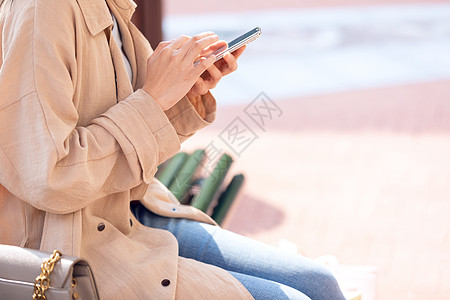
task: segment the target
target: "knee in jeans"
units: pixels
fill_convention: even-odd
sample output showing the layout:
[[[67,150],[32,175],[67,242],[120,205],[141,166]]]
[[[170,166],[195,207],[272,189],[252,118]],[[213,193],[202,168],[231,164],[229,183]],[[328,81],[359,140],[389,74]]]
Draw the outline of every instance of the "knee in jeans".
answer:
[[[321,265],[317,265],[313,270],[315,276],[326,286],[330,285],[334,285],[337,283],[335,277],[330,270],[326,267]]]
[[[336,279],[329,269],[321,265],[316,265],[315,267],[310,269],[307,275],[309,278],[308,291],[303,291],[312,299],[327,299],[325,300],[343,299],[339,286]]]

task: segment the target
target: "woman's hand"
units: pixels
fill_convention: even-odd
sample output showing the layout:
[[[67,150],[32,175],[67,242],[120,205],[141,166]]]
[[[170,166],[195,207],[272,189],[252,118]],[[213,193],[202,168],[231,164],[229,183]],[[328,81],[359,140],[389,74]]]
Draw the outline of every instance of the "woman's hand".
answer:
[[[187,94],[205,71],[213,66],[215,59],[215,55],[204,57],[194,67],[194,63],[203,52],[213,44],[218,41],[218,37],[212,32],[204,32],[193,37],[183,36],[173,41],[167,42],[161,42],[147,61],[147,72],[143,90],[154,98],[163,110],[167,110],[177,103],[181,98]],[[233,61],[229,57],[227,61]]]
[[[206,94],[209,90],[213,88],[218,84],[222,77],[229,74],[233,72],[237,69],[237,60],[241,55],[244,51],[246,46],[243,46],[237,50],[232,53],[226,52],[223,58],[216,62],[212,65],[200,76],[187,94],[188,98],[192,101],[196,101],[196,97]],[[226,42],[222,41],[218,41],[207,48],[202,54],[206,57],[211,53],[220,48],[226,46]]]

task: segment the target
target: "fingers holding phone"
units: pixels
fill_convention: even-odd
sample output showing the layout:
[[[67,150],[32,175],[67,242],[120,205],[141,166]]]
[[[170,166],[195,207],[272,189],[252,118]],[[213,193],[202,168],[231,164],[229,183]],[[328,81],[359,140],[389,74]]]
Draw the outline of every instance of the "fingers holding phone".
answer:
[[[206,32],[198,34],[193,37],[183,36],[173,41],[160,43],[148,60],[146,79],[143,89],[154,98],[163,109],[166,110],[173,106],[186,94],[190,97],[197,97],[206,94],[208,90],[214,88],[224,75],[228,75],[237,69],[237,59],[245,51],[245,45],[254,40],[261,35],[261,30],[257,27],[235,39],[228,44],[223,41],[219,41],[218,36],[211,32]]]
[[[246,48],[246,46],[245,45],[231,53],[227,51],[223,55],[222,59],[216,61],[214,65],[221,71],[223,76],[227,75],[237,70],[237,62],[238,58],[242,55]]]
[[[222,40],[218,40],[202,50],[200,54],[200,57],[207,57],[213,54],[217,54],[222,51],[226,50],[228,47],[228,45],[226,41]]]
[[[200,64],[194,67],[194,61],[205,48],[218,41],[218,36],[211,32],[205,32],[197,35],[193,37],[183,36],[173,41],[160,43],[153,54],[149,58],[147,62],[147,67],[146,80],[144,84],[143,89],[156,100],[163,110],[167,110],[178,102],[183,96],[187,94],[202,73],[214,63],[214,56],[202,59]]]
[[[207,69],[201,75],[191,89],[187,95],[191,99],[206,94],[209,90],[214,88],[219,83],[223,76],[227,75],[237,70],[237,60],[241,54],[245,51],[245,46],[244,46],[230,54],[229,52],[224,53],[223,58],[217,61]]]
[[[203,95],[216,86],[222,77],[236,71],[237,67],[237,60],[245,50],[247,44],[258,38],[262,33],[260,28],[256,27],[233,40],[228,44],[223,41],[217,41],[206,48],[200,53],[200,57],[194,63],[195,66],[205,58],[209,58],[214,55],[216,62],[205,71],[199,78],[189,92],[188,95],[191,98]]]

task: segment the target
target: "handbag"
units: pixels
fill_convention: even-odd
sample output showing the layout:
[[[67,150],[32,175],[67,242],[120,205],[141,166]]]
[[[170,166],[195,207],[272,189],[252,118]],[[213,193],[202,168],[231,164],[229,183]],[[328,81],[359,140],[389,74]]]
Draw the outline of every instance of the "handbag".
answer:
[[[92,272],[88,263],[81,258],[62,255],[59,251],[55,250],[53,254],[36,250],[7,245],[0,245],[0,299],[30,299],[30,298],[42,300],[79,299],[99,299],[97,290]]]

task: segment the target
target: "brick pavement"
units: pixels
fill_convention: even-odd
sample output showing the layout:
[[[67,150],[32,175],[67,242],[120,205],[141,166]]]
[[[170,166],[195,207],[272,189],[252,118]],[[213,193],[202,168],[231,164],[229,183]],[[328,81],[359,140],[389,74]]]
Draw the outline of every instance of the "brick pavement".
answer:
[[[245,190],[227,222],[227,227],[234,231],[274,245],[281,239],[286,239],[298,245],[302,252],[313,258],[328,254],[335,255],[342,264],[374,265],[378,267],[377,300],[400,299],[450,299],[450,222],[448,217],[450,210],[449,193],[450,163],[447,158],[450,151],[450,82],[432,83],[343,93],[294,99],[277,102],[284,111],[282,117],[272,120],[265,132],[253,127],[259,137],[240,157],[236,157],[235,172],[245,170],[247,177]],[[186,149],[202,147],[217,139],[218,134],[237,116],[245,117],[242,106],[220,107],[217,122],[182,146]]]

